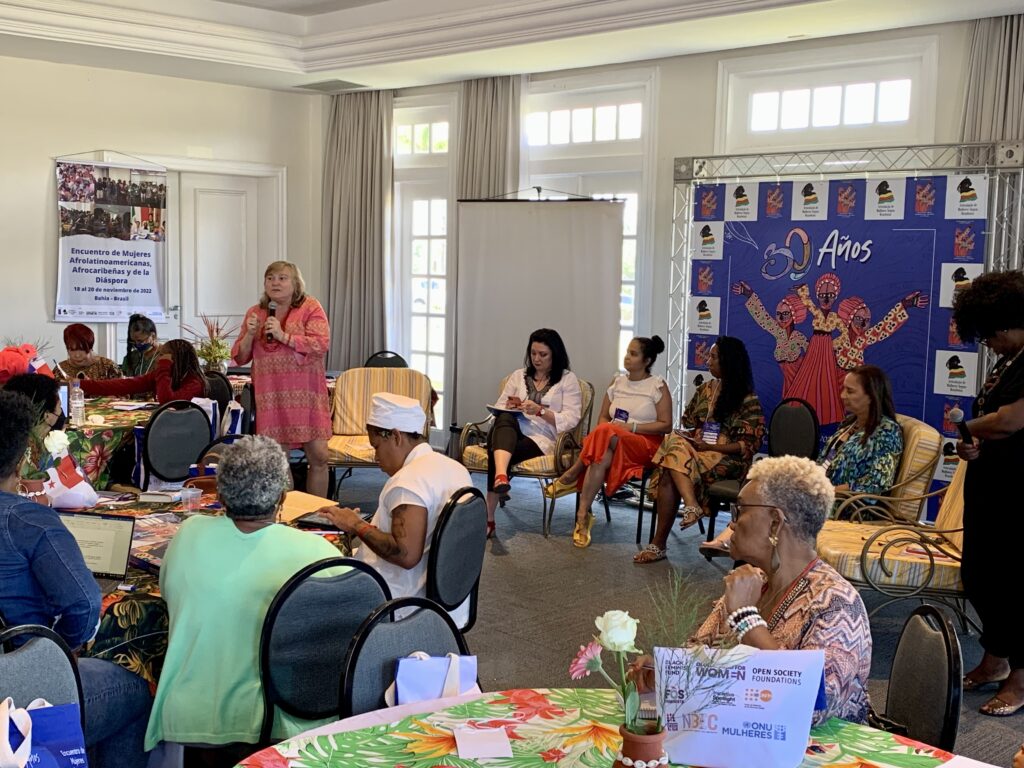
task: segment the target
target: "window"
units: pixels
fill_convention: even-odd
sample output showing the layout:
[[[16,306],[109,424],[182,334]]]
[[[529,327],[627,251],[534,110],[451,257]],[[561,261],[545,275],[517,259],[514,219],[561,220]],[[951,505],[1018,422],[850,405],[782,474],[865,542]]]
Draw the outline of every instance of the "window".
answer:
[[[904,40],[836,47],[818,51],[805,49],[797,51],[721,61],[719,67],[720,108],[716,129],[716,153],[726,153],[931,143],[934,139],[937,42],[933,36]]]
[[[445,395],[448,360],[448,224],[450,189],[449,153],[451,101],[442,94],[433,104],[421,97],[397,98],[394,111],[394,245],[390,272],[389,347],[403,354],[411,367],[426,374],[439,398],[434,410],[436,426],[440,429],[448,420]]]
[[[623,239],[619,316],[621,357],[633,336],[650,322],[645,254],[651,228],[649,202],[653,198],[645,168],[652,166],[651,143],[647,138],[653,74],[649,69],[553,81],[532,81],[523,99],[524,150],[530,186],[542,186],[545,199],[563,199],[571,195],[585,195],[600,199],[619,199],[624,201]]]

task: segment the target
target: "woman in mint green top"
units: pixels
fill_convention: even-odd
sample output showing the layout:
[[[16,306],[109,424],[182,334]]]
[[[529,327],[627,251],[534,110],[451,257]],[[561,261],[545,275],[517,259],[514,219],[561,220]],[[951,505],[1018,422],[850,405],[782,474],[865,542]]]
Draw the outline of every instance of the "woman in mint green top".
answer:
[[[264,617],[276,593],[291,576],[310,563],[339,555],[337,550],[320,536],[274,523],[289,484],[288,459],[279,445],[269,437],[241,437],[223,456],[218,467],[218,493],[227,517],[195,516],[185,522],[168,547],[160,577],[161,592],[169,608],[170,632],[168,648],[146,734],[147,751],[163,741],[203,745],[252,744],[258,741],[263,715],[262,691],[259,674],[259,642]],[[278,712],[272,737],[284,739],[317,724],[298,720],[290,721]]]

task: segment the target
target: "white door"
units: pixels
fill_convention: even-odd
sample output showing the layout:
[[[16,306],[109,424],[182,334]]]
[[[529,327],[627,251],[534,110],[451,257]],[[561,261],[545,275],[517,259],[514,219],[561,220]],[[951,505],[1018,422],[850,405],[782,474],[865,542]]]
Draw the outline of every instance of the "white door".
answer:
[[[180,177],[180,319],[184,338],[192,339],[189,328],[201,334],[206,333],[201,314],[236,328],[241,322],[246,310],[256,302],[262,287],[261,262],[265,264],[278,258],[276,237],[260,238],[266,228],[260,226],[259,179],[255,177],[184,173]]]

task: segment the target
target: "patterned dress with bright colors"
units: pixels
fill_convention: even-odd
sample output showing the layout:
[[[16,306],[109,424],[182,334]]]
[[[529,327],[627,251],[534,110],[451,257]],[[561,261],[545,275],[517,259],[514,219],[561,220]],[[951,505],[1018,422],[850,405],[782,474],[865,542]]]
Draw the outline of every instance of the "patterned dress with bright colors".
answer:
[[[653,459],[656,468],[650,480],[651,490],[656,489],[661,478],[661,471],[665,469],[683,472],[693,483],[699,504],[705,509],[708,502],[708,490],[714,482],[729,479],[743,479],[764,439],[765,425],[762,409],[757,395],[752,392],[745,397],[738,409],[727,417],[720,425],[719,443],[739,443],[742,447],[741,454],[726,454],[716,451],[696,451],[686,439],[674,433],[666,435]],[[699,386],[684,411],[682,419],[683,426],[697,431],[698,439],[705,422],[711,421],[716,390],[720,385],[719,380],[714,379]]]
[[[267,342],[262,329],[268,317],[267,310],[255,305],[247,311],[243,326],[251,315],[256,316],[261,330],[254,341],[249,355],[241,355],[240,340],[235,342],[232,352],[233,361],[240,366],[252,361],[251,375],[256,402],[257,432],[272,438],[286,448],[295,448],[313,440],[328,440],[331,435],[330,405],[325,379],[325,358],[330,340],[328,320],[321,303],[307,295],[300,307],[292,307],[281,324],[283,331],[291,336],[290,345],[275,341]]]
[[[792,397],[791,387],[802,360],[802,356],[808,347],[808,341],[804,334],[791,328],[787,331],[766,309],[755,292],[747,298],[746,307],[751,316],[760,327],[772,335],[776,340],[774,358],[777,362],[783,375],[782,398]]]
[[[784,650],[822,650],[826,653],[824,671],[827,707],[814,713],[813,723],[817,725],[833,717],[860,723],[866,723],[869,704],[867,685],[870,673],[872,642],[869,620],[862,600],[856,589],[828,564],[816,559],[807,571],[787,590],[769,616],[765,616],[769,632]],[[720,598],[714,605],[710,614],[693,638],[696,643],[712,645],[733,633],[728,626],[724,598]]]
[[[808,286],[799,286],[796,293],[812,316],[813,333],[804,359],[792,383],[791,396],[801,398],[811,405],[817,415],[820,424],[827,425],[841,421],[845,412],[840,396],[840,390],[837,384],[837,361],[834,347],[846,343],[847,327],[836,312],[823,312],[810,300]],[[835,331],[839,331],[839,338],[832,336]]]
[[[827,443],[818,460],[826,469],[826,474],[833,485],[848,485],[852,493],[882,493],[893,485],[903,450],[902,428],[893,419],[883,416],[878,426],[865,441],[864,429],[857,429],[854,424],[838,431]]]
[[[75,365],[70,359],[63,360],[53,372],[55,380],[62,381],[79,378],[96,379],[112,379],[121,378],[123,372],[113,360],[100,356],[93,356],[92,361],[86,365],[82,366]]]
[[[840,379],[840,386],[845,375],[853,368],[864,364],[864,350],[869,346],[888,338],[907,322],[909,315],[905,306],[900,301],[877,323],[863,333],[855,336],[851,334],[838,337],[833,342]]]

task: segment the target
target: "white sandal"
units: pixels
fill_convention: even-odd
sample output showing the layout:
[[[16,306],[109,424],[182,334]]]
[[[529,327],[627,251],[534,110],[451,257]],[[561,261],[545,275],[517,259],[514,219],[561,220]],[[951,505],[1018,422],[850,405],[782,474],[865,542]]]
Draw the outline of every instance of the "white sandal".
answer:
[[[635,555],[634,554],[633,561],[636,564],[647,564],[657,562],[666,559],[667,555],[667,547],[664,548],[652,543]],[[643,557],[646,555],[651,555],[648,557]]]

